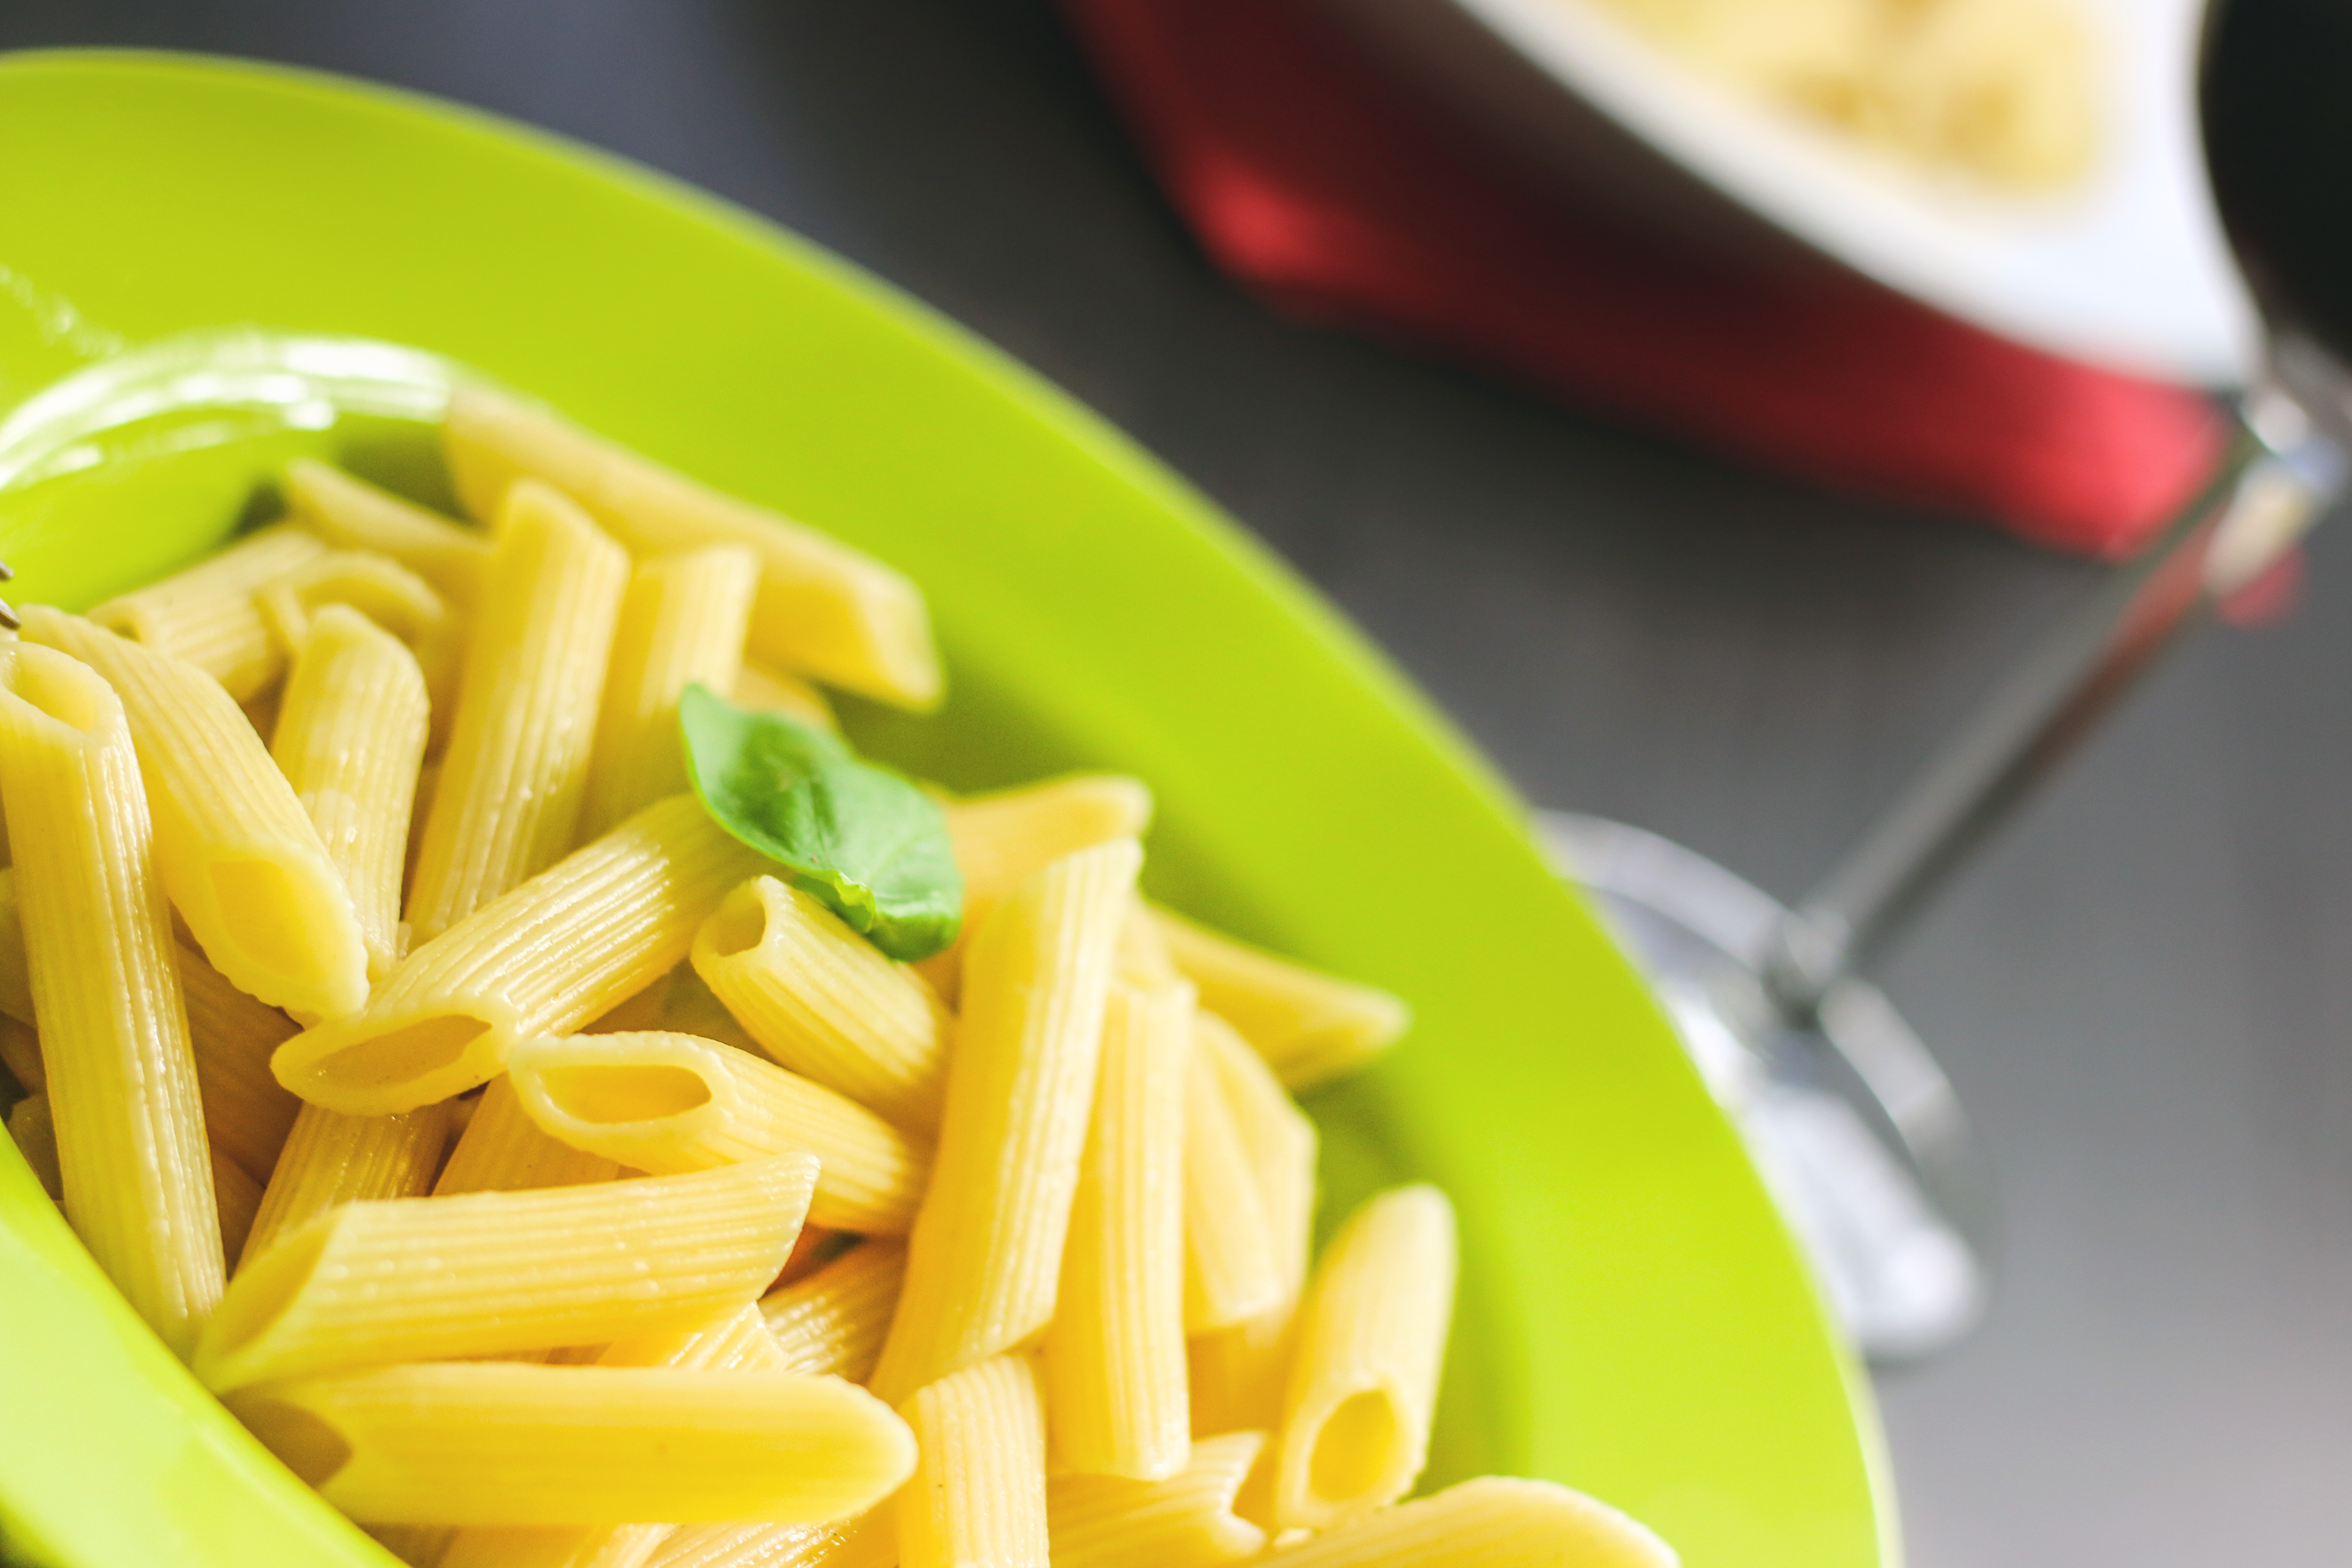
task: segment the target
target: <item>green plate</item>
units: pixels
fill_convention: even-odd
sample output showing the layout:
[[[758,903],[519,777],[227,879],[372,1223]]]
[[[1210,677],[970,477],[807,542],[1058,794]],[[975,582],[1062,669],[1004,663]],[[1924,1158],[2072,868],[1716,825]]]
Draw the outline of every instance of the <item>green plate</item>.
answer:
[[[1491,1469],[1557,1478],[1629,1509],[1678,1544],[1691,1568],[1851,1568],[1895,1562],[1893,1510],[1865,1384],[1840,1346],[1751,1169],[1634,975],[1531,847],[1521,805],[1420,697],[1276,562],[1101,420],[927,310],[766,223],[611,159],[451,108],[316,77],[181,58],[54,53],[0,58],[0,408],[106,346],[230,322],[394,340],[455,356],[676,466],[833,530],[909,571],[931,594],[954,687],[942,714],[919,721],[862,710],[852,720],[867,745],[958,787],[999,784],[1077,765],[1130,769],[1160,793],[1149,880],[1160,896],[1253,938],[1403,994],[1421,1021],[1391,1062],[1314,1104],[1327,1135],[1327,1208],[1408,1173],[1441,1183],[1463,1214],[1465,1270],[1431,1483]],[[4,1140],[0,1140],[0,1526],[18,1553],[64,1568],[249,1568],[387,1562],[246,1437],[115,1299]],[[87,486],[74,515],[0,520],[22,596],[79,603],[200,549],[236,521],[236,496],[195,479],[161,494]]]

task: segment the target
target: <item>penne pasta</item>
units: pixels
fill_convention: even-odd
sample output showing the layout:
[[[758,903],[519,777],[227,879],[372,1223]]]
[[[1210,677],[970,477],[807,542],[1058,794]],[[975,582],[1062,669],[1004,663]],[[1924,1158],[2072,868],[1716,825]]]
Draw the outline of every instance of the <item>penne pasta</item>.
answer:
[[[1195,1055],[1207,1063],[1227,1108],[1242,1156],[1254,1175],[1266,1218],[1283,1301],[1295,1302],[1306,1282],[1311,1248],[1318,1140],[1314,1126],[1285,1090],[1271,1068],[1226,1022],[1213,1013],[1195,1012],[1192,1034]]]
[[[1267,1542],[1263,1529],[1234,1514],[1234,1500],[1265,1446],[1265,1433],[1234,1432],[1192,1444],[1183,1468],[1167,1479],[1149,1482],[1101,1475],[1056,1475],[1048,1482],[1048,1518],[1054,1568],[1200,1568],[1256,1557]]]
[[[1297,1301],[1285,1300],[1258,1317],[1191,1338],[1187,1346],[1192,1431],[1198,1436],[1245,1430],[1272,1430],[1280,1423],[1284,1393],[1296,1342]]]
[[[332,551],[306,563],[260,588],[255,605],[289,662],[307,638],[311,620],[321,611],[335,605],[352,609],[412,649],[432,650],[452,633],[448,604],[421,577],[388,557],[369,552]]]
[[[0,1013],[28,1027],[35,1026],[29,973],[26,966],[22,919],[16,898],[15,868],[11,866],[0,868]]]
[[[270,634],[255,600],[256,594],[274,579],[326,552],[323,543],[300,529],[281,525],[261,529],[183,572],[97,605],[89,614],[95,624],[209,674],[239,703],[258,695],[284,672],[284,653]]]
[[[10,1106],[6,1119],[7,1131],[47,1196],[61,1203],[63,1198],[62,1173],[59,1165],[54,1121],[46,1094],[37,1091]]]
[[[1139,896],[1133,900],[1121,924],[1118,962],[1120,977],[1129,984],[1148,990],[1182,981],[1148,904]]]
[[[1124,838],[1056,860],[997,909],[972,946],[967,998],[951,1063],[933,1179],[914,1226],[901,1302],[872,1383],[884,1398],[898,1397],[955,1369],[1033,1342],[1053,1317],[1069,1214],[1090,1116],[1118,929],[1141,858],[1138,845]]]
[[[65,1212],[81,1240],[133,1308],[176,1353],[185,1357],[223,1289],[224,1258],[198,1085],[163,890],[154,873],[146,802],[123,705],[96,670],[45,646],[0,643],[0,801],[5,806],[59,1167]]]
[[[215,1150],[208,1153],[220,1238],[226,1259],[239,1258],[247,1242],[263,1197],[263,1185],[226,1155]]]
[[[292,521],[340,549],[376,552],[394,560],[426,581],[454,606],[470,611],[476,604],[491,546],[488,537],[476,530],[463,527],[329,465],[307,458],[289,462],[281,479]]]
[[[690,1036],[660,1032],[537,1037],[518,1043],[507,1056],[507,1078],[521,1105],[541,1131],[567,1143],[656,1174],[677,1173],[802,1150],[817,1155],[822,1166],[808,1217],[815,1226],[863,1234],[898,1235],[908,1230],[929,1176],[929,1155],[863,1106],[755,1057]]]
[[[482,389],[462,388],[452,396],[445,428],[445,452],[459,497],[477,516],[485,516],[512,484],[528,475],[570,494],[631,552],[644,557],[721,543],[751,548],[759,557],[761,576],[749,634],[751,652],[780,668],[903,706],[924,709],[936,705],[943,689],[940,669],[920,592],[899,573],[824,534],[698,484],[541,411]]]
[[[1334,1237],[1299,1315],[1297,1344],[1286,1387],[1274,1479],[1273,1515],[1281,1528],[1332,1529],[1392,1502],[1409,1489],[1424,1463],[1457,1267],[1452,1205],[1434,1187],[1417,1185],[1392,1190],[1364,1204]]]
[[[534,1034],[576,1030],[652,983],[685,957],[695,930],[730,888],[765,863],[712,823],[691,795],[656,804],[412,952],[355,1016],[312,1027],[282,1046],[272,1062],[279,1081],[306,1099],[349,1114],[388,1114],[462,1092],[497,1075],[512,1043]]]
[[[1186,1330],[1194,1333],[1227,1327],[1270,1311],[1284,1297],[1283,1270],[1265,1199],[1213,1064],[1199,1050],[1189,1051],[1183,1089],[1185,1143],[1182,1174],[1184,1221],[1184,1314]]]
[[[750,1302],[777,1273],[799,1228],[816,1174],[813,1156],[789,1155],[704,1173],[536,1191],[345,1204],[281,1237],[238,1275],[205,1332],[194,1367],[215,1389],[410,1360],[474,1357],[593,1343],[688,1326]]]
[[[738,887],[698,931],[690,954],[696,973],[766,1054],[788,1068],[851,1097],[898,1124],[927,1131],[937,1127],[943,1088],[949,1018],[937,998],[914,971],[886,957],[814,896],[772,876],[761,876]]]
[[[628,572],[627,555],[566,499],[542,485],[524,483],[506,498],[494,549],[483,575],[481,608],[467,647],[446,755],[425,828],[406,913],[418,942],[427,941],[558,860],[574,846],[606,664]]]
[[[903,1244],[888,1237],[863,1241],[804,1279],[770,1292],[758,1304],[788,1371],[840,1375],[856,1383],[866,1381],[880,1351],[903,1281],[906,1255]]]
[[[730,694],[739,706],[782,714],[818,729],[837,732],[840,726],[832,706],[820,689],[802,678],[747,661],[739,668]]]
[[[248,1174],[264,1181],[271,1173],[300,1107],[300,1101],[275,1080],[268,1067],[275,1048],[298,1032],[298,1026],[281,1012],[236,989],[199,953],[176,943],[173,949],[204,1108],[205,1126],[212,1147],[231,1156]]]
[[[1394,1044],[1411,1025],[1410,1008],[1390,993],[1324,974],[1221,935],[1164,910],[1154,909],[1157,925],[1177,969],[1198,986],[1202,1008],[1225,1018],[1266,1059],[1286,1087],[1296,1092],[1360,1068]]]
[[[65,651],[92,667],[121,698],[153,822],[153,857],[164,890],[211,963],[240,990],[293,1013],[332,1017],[353,1011],[368,994],[366,946],[352,900],[298,798],[233,700],[202,671],[44,605],[23,610],[25,640]]]
[[[1286,1550],[1276,1559],[1286,1568],[1678,1568],[1680,1559],[1672,1548],[1643,1526],[1613,1508],[1556,1483],[1491,1476],[1463,1482],[1437,1494],[1390,1508]]]
[[[1191,1045],[1191,989],[1180,984],[1157,993],[1114,985],[1107,1009],[1095,1107],[1065,1247],[1055,1314],[1045,1342],[1043,1360],[1055,1461],[1063,1469],[1160,1481],[1182,1469],[1191,1451],[1185,1337],[1185,1077]]]
[[[491,1363],[411,1365],[267,1384],[231,1394],[231,1408],[290,1468],[351,1517],[373,1522],[506,1526],[624,1524],[650,1518],[696,1521],[758,1518],[812,1524],[861,1511],[890,1495],[915,1468],[915,1445],[905,1423],[867,1393],[840,1380],[759,1372],[720,1376],[666,1367],[560,1367]]]
[[[750,551],[726,545],[640,561],[631,574],[622,601],[599,712],[582,818],[583,835],[598,834],[649,803],[689,787],[677,721],[680,697],[697,680],[723,694],[734,687],[759,570]]]
[[[796,1526],[758,1522],[683,1526],[667,1538],[641,1568],[895,1568],[899,1561],[893,1505],[885,1504],[844,1524]]]
[[[257,1193],[258,1207],[245,1242],[230,1253],[240,1268],[267,1250],[278,1237],[346,1202],[427,1195],[441,1161],[451,1119],[451,1102],[443,1101],[394,1116],[349,1117],[314,1106],[303,1106],[267,1185]]]
[[[0,1015],[0,1064],[24,1090],[37,1095],[46,1089],[46,1071],[42,1065],[37,1033],[30,1026],[11,1016]]]
[[[514,1191],[590,1184],[617,1178],[619,1163],[602,1155],[573,1148],[541,1131],[527,1113],[508,1078],[502,1074],[486,1085],[433,1188],[435,1197],[477,1192]]]
[[[1036,1369],[1026,1355],[999,1355],[954,1372],[919,1389],[901,1408],[920,1451],[913,1479],[897,1498],[896,1510],[900,1568],[1049,1568],[1046,1505],[1045,1410]]]
[[[314,825],[329,857],[350,892],[367,949],[369,978],[380,982],[402,955],[399,907],[404,852],[429,721],[429,703],[422,672],[407,647],[352,607],[333,604],[313,617],[295,656],[270,752]]]

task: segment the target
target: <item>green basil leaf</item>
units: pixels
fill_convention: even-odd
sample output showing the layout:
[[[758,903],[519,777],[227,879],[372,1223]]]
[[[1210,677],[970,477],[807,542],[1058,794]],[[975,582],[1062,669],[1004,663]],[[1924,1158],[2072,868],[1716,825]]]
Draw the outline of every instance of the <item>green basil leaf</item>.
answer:
[[[735,838],[779,863],[791,881],[818,898],[889,957],[908,963],[941,951],[954,940],[961,917],[964,889],[939,805],[898,773],[859,760],[837,736],[774,713],[746,710],[696,682],[682,695],[679,717],[683,746],[694,790],[711,817]]]

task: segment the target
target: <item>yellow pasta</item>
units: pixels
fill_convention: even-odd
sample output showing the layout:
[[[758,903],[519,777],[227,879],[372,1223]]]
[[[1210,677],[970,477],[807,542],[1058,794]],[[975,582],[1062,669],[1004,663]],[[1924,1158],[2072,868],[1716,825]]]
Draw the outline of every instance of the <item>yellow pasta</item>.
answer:
[[[352,903],[301,804],[233,700],[202,671],[46,606],[25,608],[23,637],[71,654],[95,668],[121,698],[153,822],[153,854],[164,891],[215,967],[243,991],[296,1014],[331,1017],[352,1012],[368,994],[366,946]]]
[[[237,1258],[247,1245],[263,1197],[263,1185],[217,1149],[208,1154],[221,1243],[226,1258]]]
[[[607,658],[628,574],[627,555],[563,497],[541,485],[524,483],[507,497],[492,554],[483,576],[482,607],[469,640],[446,753],[420,847],[406,914],[419,942],[427,941],[559,859],[574,846]]]
[[[631,574],[622,603],[603,693],[582,820],[583,834],[598,834],[644,805],[689,787],[677,724],[679,700],[688,684],[698,680],[722,695],[735,684],[758,572],[757,561],[747,549],[719,546],[641,561]]]
[[[1067,1222],[1090,1115],[1118,928],[1141,858],[1138,845],[1124,838],[1058,859],[997,909],[972,946],[966,1003],[953,1055],[933,1178],[912,1231],[902,1300],[872,1383],[884,1398],[897,1398],[959,1367],[1031,1342],[1053,1317]]]
[[[40,1057],[38,1037],[33,1028],[11,1016],[0,1015],[0,1064],[27,1093],[39,1093],[45,1089],[47,1079]]]
[[[896,1568],[899,1559],[893,1506],[886,1504],[845,1524],[792,1526],[758,1522],[683,1526],[667,1538],[641,1568]]]
[[[1183,979],[1174,963],[1148,904],[1139,896],[1133,900],[1121,924],[1118,962],[1120,977],[1129,984],[1148,989],[1162,986]]]
[[[1274,1480],[1274,1515],[1282,1528],[1331,1529],[1391,1502],[1407,1490],[1423,1465],[1456,1276],[1454,1223],[1450,1204],[1435,1188],[1418,1184],[1391,1191],[1366,1203],[1332,1239],[1299,1318],[1297,1345],[1287,1384]]]
[[[343,550],[377,552],[420,575],[455,606],[470,610],[475,605],[491,546],[488,538],[325,464],[299,458],[287,466],[282,485],[295,521]]]
[[[1286,1300],[1256,1318],[1191,1338],[1188,1347],[1192,1429],[1196,1436],[1275,1428],[1280,1421],[1283,1397],[1296,1341],[1297,1301]]]
[[[1207,930],[1164,910],[1154,910],[1160,931],[1177,968],[1198,987],[1202,1007],[1227,1020],[1265,1058],[1288,1089],[1300,1090],[1361,1068],[1397,1041],[1411,1025],[1410,1008],[1389,993],[1318,973]]]
[[[816,1174],[813,1156],[790,1155],[698,1173],[531,1191],[348,1203],[285,1235],[237,1276],[205,1331],[194,1366],[215,1390],[364,1365],[583,1345],[688,1326],[749,1302],[777,1273],[801,1225]]]
[[[231,1394],[231,1409],[299,1475],[349,1516],[367,1521],[482,1526],[622,1524],[651,1518],[692,1521],[759,1518],[815,1523],[860,1511],[892,1493],[915,1468],[915,1445],[905,1423],[870,1394],[841,1380],[749,1373],[722,1376],[670,1368],[560,1367],[490,1363],[407,1366],[268,1384]]]
[[[175,943],[173,952],[204,1106],[205,1125],[212,1147],[228,1154],[258,1181],[268,1178],[301,1103],[273,1078],[268,1066],[273,1050],[299,1030],[284,1014],[236,988],[198,952]]]
[[[14,866],[0,868],[0,1013],[27,1026],[35,1026],[29,974],[26,967],[22,921],[16,891]]]
[[[306,1099],[349,1114],[387,1114],[459,1093],[496,1075],[513,1042],[535,1034],[578,1029],[654,981],[685,957],[695,930],[730,889],[765,863],[717,827],[690,795],[657,803],[412,952],[356,1016],[308,1029],[281,1047],[272,1063],[278,1080]]]
[[[912,1482],[898,1495],[896,1506],[900,1568],[1049,1568],[1046,1508],[1045,1410],[1036,1369],[1026,1355],[1000,1355],[950,1373],[916,1392],[900,1408],[917,1439],[920,1456]]]
[[[805,1278],[771,1292],[758,1303],[767,1327],[791,1371],[844,1376],[854,1382],[866,1381],[880,1351],[901,1288],[906,1255],[903,1244],[887,1237],[861,1242]]]
[[[1278,1559],[1287,1568],[1678,1568],[1679,1556],[1652,1531],[1615,1509],[1557,1483],[1486,1476],[1377,1513],[1286,1550]]]
[[[328,606],[341,605],[358,612],[412,649],[431,649],[449,634],[452,623],[447,603],[424,579],[390,558],[369,552],[335,551],[308,562],[257,590],[256,605],[274,637],[289,660],[304,643],[312,619]]]
[[[732,700],[740,706],[759,710],[776,712],[827,731],[838,731],[838,721],[829,701],[816,686],[798,677],[745,661],[738,670],[731,691]]]
[[[748,546],[761,560],[761,579],[750,631],[751,651],[781,668],[904,706],[928,709],[941,696],[941,674],[921,595],[901,574],[824,534],[711,489],[541,412],[485,390],[463,389],[453,396],[445,427],[445,450],[458,494],[479,517],[521,476],[541,479],[572,496],[632,552],[646,556],[715,544]]]
[[[766,1053],[784,1067],[847,1095],[898,1124],[925,1131],[938,1126],[949,1026],[946,1012],[926,984],[911,970],[888,959],[813,895],[768,875],[737,888],[698,931],[691,952],[695,972]]]
[[[316,827],[328,855],[350,891],[367,948],[369,978],[380,982],[402,955],[399,906],[404,852],[429,721],[429,705],[422,672],[409,649],[354,609],[339,605],[324,607],[310,622],[291,669],[270,751]]]
[[[147,810],[123,706],[96,671],[45,647],[0,643],[0,801],[4,801],[60,1169],[65,1211],[78,1235],[133,1308],[176,1352],[184,1356],[223,1290],[224,1262],[199,1092],[162,888],[153,872]]]
[[[1267,1542],[1264,1530],[1234,1514],[1234,1500],[1265,1442],[1263,1432],[1235,1432],[1193,1443],[1181,1471],[1153,1483],[1109,1476],[1058,1475],[1048,1481],[1048,1515],[1054,1568],[1203,1568],[1257,1556]]]
[[[282,1233],[295,1229],[343,1202],[424,1196],[429,1193],[445,1148],[451,1115],[451,1102],[443,1101],[390,1117],[347,1117],[313,1105],[302,1108],[266,1187],[258,1193],[258,1206],[245,1244],[229,1254],[242,1265],[261,1255]]]
[[[1183,1089],[1185,1148],[1181,1174],[1184,1219],[1184,1313],[1186,1329],[1194,1333],[1233,1326],[1275,1309],[1284,1298],[1282,1269],[1264,1198],[1213,1064],[1198,1051],[1189,1053]]]
[[[8,1132],[45,1192],[54,1200],[62,1202],[63,1187],[54,1123],[46,1094],[37,1091],[12,1105],[5,1119]]]
[[[514,1191],[588,1184],[614,1180],[619,1173],[619,1163],[599,1154],[576,1149],[545,1133],[529,1116],[507,1077],[500,1075],[486,1086],[433,1189],[433,1196],[448,1196],[475,1192]]]
[[[1044,1363],[1055,1460],[1059,1468],[1158,1481],[1178,1473],[1190,1457],[1190,1435],[1184,1315],[1186,1064],[1191,1054],[1192,994],[1181,984],[1156,993],[1114,985],[1106,1013],[1096,1104],[1068,1230],[1055,1317],[1045,1342]]]
[[[280,525],[261,529],[185,571],[98,605],[89,614],[96,624],[212,675],[238,702],[254,697],[278,679],[284,668],[284,654],[273,639],[254,599],[257,592],[277,577],[325,552],[325,545],[299,529]]]
[[[507,1054],[507,1077],[523,1108],[542,1131],[569,1144],[656,1174],[683,1173],[803,1149],[820,1158],[821,1171],[809,1217],[815,1226],[863,1234],[900,1235],[908,1227],[929,1176],[929,1155],[873,1113],[845,1098],[753,1056],[687,1035],[656,1032],[541,1037],[520,1042]]]

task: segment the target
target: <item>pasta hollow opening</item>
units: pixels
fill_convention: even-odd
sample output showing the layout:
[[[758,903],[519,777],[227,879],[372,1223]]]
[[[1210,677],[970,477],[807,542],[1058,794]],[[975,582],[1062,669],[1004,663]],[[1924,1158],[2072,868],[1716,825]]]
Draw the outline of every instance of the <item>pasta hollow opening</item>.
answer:
[[[207,1371],[235,1357],[269,1331],[287,1310],[317,1266],[330,1240],[330,1226],[323,1217],[281,1237],[239,1270],[236,1291],[227,1293],[205,1329],[199,1354]]]
[[[1308,1484],[1312,1492],[1324,1500],[1344,1502],[1381,1489],[1389,1479],[1402,1442],[1402,1423],[1392,1398],[1385,1391],[1369,1390],[1352,1394],[1333,1410],[1316,1436],[1308,1464]]]
[[[313,1412],[278,1399],[238,1400],[236,1412],[244,1426],[305,1483],[316,1489],[333,1477],[352,1457],[353,1447],[333,1426]]]
[[[256,857],[215,861],[209,868],[213,893],[221,910],[237,915],[237,942],[256,963],[277,974],[295,974],[315,967],[310,939],[323,928],[314,892],[278,862]]]
[[[429,1017],[362,1038],[334,1051],[319,1060],[312,1069],[320,1079],[352,1089],[380,1089],[410,1081],[455,1064],[491,1026],[483,1020],[461,1013]]]
[[[707,940],[712,954],[719,958],[729,958],[758,948],[764,942],[767,927],[767,911],[755,884],[726,900],[706,926]]]
[[[13,661],[7,689],[43,714],[87,736],[103,730],[110,710],[106,699],[112,690],[94,671],[64,655],[43,650],[48,657],[19,657]],[[17,645],[27,649],[36,645]]]
[[[592,1124],[609,1125],[656,1120],[686,1114],[711,1102],[714,1093],[702,1076],[685,1067],[646,1064],[621,1066],[585,1065],[548,1068],[538,1074],[542,1089],[556,1108],[571,1118]]]

